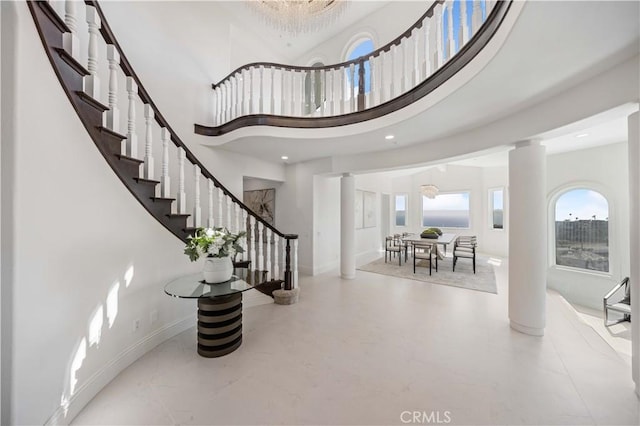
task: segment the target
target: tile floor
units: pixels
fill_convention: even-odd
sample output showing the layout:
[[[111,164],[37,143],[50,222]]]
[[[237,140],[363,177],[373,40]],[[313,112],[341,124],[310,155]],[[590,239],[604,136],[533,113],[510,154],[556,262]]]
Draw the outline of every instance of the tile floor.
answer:
[[[497,269],[498,295],[396,278],[358,271],[356,280],[342,281],[334,273],[302,278],[300,303],[291,306],[257,305],[244,310],[244,342],[237,351],[223,358],[205,359],[196,355],[195,329],[191,329],[158,346],[121,373],[76,418],[73,424],[334,424],[365,425],[409,423],[417,410],[416,424],[450,420],[452,424],[620,424],[639,425],[640,402],[634,392],[628,363],[614,350],[556,293],[548,292],[546,336],[537,339],[510,330],[507,317],[507,266],[505,261]]]

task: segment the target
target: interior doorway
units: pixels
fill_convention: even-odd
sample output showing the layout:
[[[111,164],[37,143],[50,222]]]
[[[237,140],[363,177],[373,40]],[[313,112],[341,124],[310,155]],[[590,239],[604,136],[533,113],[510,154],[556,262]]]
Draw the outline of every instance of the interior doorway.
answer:
[[[381,240],[382,244],[381,249],[384,249],[385,238],[390,235],[390,195],[382,193],[381,198],[380,209],[381,207],[380,216],[380,220]]]

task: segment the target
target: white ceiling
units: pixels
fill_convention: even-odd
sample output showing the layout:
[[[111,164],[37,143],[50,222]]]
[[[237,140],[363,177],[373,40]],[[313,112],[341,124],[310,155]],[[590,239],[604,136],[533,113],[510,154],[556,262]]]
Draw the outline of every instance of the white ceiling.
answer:
[[[639,37],[638,2],[620,2],[532,1],[526,3],[516,24],[499,52],[486,67],[464,86],[427,110],[399,124],[372,131],[365,131],[352,135],[310,139],[256,136],[242,137],[222,146],[225,149],[276,161],[285,153],[294,162],[330,156],[338,156],[378,151],[386,151],[439,139],[491,123],[499,118],[531,106],[557,93],[604,71],[616,63],[637,54]],[[600,133],[604,137],[610,133],[594,131],[590,140],[595,141]],[[396,137],[392,142],[386,141],[383,136],[392,132]],[[559,140],[551,144],[569,146],[568,142]],[[613,134],[621,134],[618,128]],[[605,143],[606,139],[594,143]]]
[[[218,1],[209,3],[215,13],[215,7],[222,7],[235,17],[238,25],[254,34],[280,56],[287,59],[289,64],[296,65],[307,65],[305,64],[295,64],[296,60],[301,57],[319,44],[337,35],[372,13],[390,3],[390,0],[358,0],[346,2],[344,9],[332,24],[316,32],[297,34],[293,35],[284,31],[278,30],[269,24],[251,7],[244,1]]]

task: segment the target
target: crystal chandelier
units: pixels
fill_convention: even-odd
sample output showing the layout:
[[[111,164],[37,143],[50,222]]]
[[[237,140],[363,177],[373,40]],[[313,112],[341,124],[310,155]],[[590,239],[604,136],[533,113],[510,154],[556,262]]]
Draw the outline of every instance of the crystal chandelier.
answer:
[[[317,31],[335,21],[339,15],[344,9],[346,4],[346,0],[254,0],[249,2],[250,6],[259,13],[266,22],[276,28],[294,34]]]
[[[439,190],[438,187],[432,184],[427,184],[429,185],[422,185],[421,188],[421,194],[426,197],[430,199],[434,199],[438,194]]]

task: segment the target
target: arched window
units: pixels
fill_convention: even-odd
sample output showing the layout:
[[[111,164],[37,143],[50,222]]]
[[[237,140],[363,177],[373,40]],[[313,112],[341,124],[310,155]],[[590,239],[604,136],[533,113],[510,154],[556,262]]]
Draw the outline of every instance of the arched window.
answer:
[[[593,190],[580,188],[568,190],[559,196],[555,204],[555,265],[609,273],[609,207],[606,198],[601,194]]]
[[[374,51],[374,46],[373,41],[369,38],[364,38],[358,40],[348,51],[346,61],[351,61]],[[365,72],[365,93],[369,93],[371,89],[371,80],[370,76],[371,74],[369,61],[366,61],[364,66]],[[354,74],[354,86],[356,93],[353,95],[357,94],[359,85],[359,78],[358,67],[356,66]],[[347,69],[347,82],[351,85],[351,76],[349,71]]]
[[[311,114],[319,108],[324,100],[324,93],[321,78],[321,71],[315,71],[307,72],[305,78],[305,110],[306,114]],[[314,62],[311,67],[321,67],[325,65],[321,62]],[[313,84],[314,88],[313,93],[311,88],[312,82],[312,72],[313,74]]]

